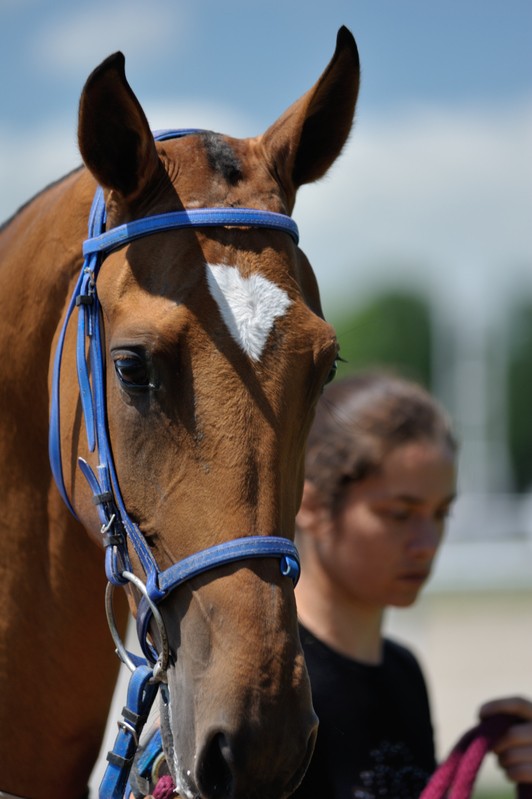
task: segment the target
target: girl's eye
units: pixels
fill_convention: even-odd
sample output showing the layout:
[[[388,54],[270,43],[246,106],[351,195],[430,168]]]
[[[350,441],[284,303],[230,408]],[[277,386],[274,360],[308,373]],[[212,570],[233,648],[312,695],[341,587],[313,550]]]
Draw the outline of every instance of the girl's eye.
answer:
[[[133,390],[145,390],[154,387],[150,381],[150,377],[148,367],[145,361],[137,354],[129,353],[116,356],[114,360],[115,371],[121,383],[126,389]]]
[[[409,519],[411,515],[410,511],[405,509],[398,509],[389,511],[390,517],[397,521],[405,521]]]
[[[407,521],[412,515],[410,510],[406,508],[391,508],[387,507],[380,510],[381,515],[384,517],[398,522]]]

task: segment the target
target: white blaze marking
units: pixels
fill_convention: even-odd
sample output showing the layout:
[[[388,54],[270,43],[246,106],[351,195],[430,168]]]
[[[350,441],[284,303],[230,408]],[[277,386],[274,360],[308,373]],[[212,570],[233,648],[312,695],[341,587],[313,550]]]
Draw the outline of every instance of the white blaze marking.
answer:
[[[261,275],[253,274],[245,279],[235,266],[205,264],[210,293],[218,305],[224,321],[232,337],[250,358],[256,361],[260,359],[269,335],[273,327],[276,318],[283,316],[291,302],[285,291]]]

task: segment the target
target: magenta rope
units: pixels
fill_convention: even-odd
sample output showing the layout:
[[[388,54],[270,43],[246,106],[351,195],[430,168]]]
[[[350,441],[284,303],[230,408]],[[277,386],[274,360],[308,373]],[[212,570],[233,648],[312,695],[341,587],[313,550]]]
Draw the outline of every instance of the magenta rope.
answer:
[[[166,774],[159,779],[155,788],[152,795],[154,799],[172,799],[175,795],[176,797],[174,784],[171,777]]]
[[[465,733],[454,746],[447,758],[436,770],[418,799],[470,799],[479,769],[487,753],[514,723],[519,723],[522,719],[506,714],[498,714],[485,719]],[[153,792],[153,799],[172,799],[175,795],[175,789],[171,777],[163,776],[159,780]],[[517,799],[532,799],[532,784],[519,784],[517,788]]]
[[[522,719],[504,714],[498,714],[485,719],[464,734],[451,751],[448,757],[436,770],[421,795],[419,799],[470,799],[478,772],[486,754],[514,723],[519,723]],[[532,784],[522,784],[517,786],[517,799],[532,799]]]

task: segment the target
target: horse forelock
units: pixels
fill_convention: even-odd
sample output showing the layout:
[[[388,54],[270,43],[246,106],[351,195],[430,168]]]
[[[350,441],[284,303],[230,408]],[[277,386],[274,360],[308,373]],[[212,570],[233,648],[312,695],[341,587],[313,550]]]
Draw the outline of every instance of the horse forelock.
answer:
[[[219,134],[212,132],[206,132],[201,135],[201,139],[206,152],[209,165],[213,171],[218,173],[231,185],[236,185],[243,177],[242,163],[234,149],[226,139]]]

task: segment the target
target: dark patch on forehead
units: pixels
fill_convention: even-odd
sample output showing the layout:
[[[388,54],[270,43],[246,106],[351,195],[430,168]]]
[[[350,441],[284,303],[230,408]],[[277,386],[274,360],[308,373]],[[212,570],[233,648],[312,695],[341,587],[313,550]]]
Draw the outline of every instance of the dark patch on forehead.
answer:
[[[210,167],[224,177],[227,182],[234,185],[242,179],[242,167],[239,159],[230,144],[222,138],[220,134],[210,132],[206,132],[202,137],[208,160]]]

